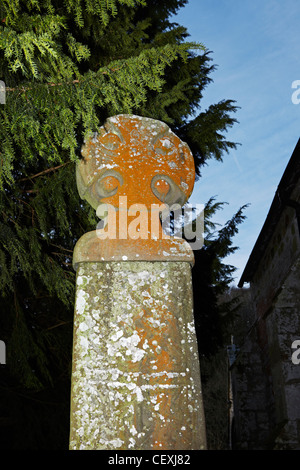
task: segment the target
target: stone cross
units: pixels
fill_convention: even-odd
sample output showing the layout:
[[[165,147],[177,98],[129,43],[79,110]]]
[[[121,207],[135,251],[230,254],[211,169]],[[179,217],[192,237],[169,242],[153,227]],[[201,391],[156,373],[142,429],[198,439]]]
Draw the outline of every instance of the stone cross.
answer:
[[[77,185],[80,196],[89,202],[104,221],[100,227],[83,235],[74,248],[73,267],[77,271],[74,328],[71,399],[70,449],[113,450],[197,450],[206,448],[206,437],[197,343],[194,325],[191,271],[194,262],[193,251],[187,242],[164,233],[160,224],[160,213],[166,213],[173,204],[183,206],[192,192],[195,176],[193,157],[188,147],[163,122],[132,115],[120,115],[109,118],[94,137],[85,142],[77,169]]]

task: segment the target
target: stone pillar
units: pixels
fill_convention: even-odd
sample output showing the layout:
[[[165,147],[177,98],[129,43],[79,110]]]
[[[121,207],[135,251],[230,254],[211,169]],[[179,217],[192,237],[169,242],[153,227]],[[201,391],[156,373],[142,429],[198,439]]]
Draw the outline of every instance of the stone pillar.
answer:
[[[172,204],[184,204],[192,191],[195,174],[193,158],[188,147],[162,122],[136,116],[121,115],[108,119],[97,135],[86,143],[82,151],[83,157],[77,168],[77,183],[80,196],[88,201],[100,215],[114,207],[117,211],[104,227],[83,235],[74,248],[73,266],[77,270],[71,396],[70,449],[113,450],[197,450],[206,448],[206,436],[201,387],[199,362],[193,315],[193,302],[191,272],[194,259],[190,245],[182,239],[167,236],[161,230],[158,215]]]

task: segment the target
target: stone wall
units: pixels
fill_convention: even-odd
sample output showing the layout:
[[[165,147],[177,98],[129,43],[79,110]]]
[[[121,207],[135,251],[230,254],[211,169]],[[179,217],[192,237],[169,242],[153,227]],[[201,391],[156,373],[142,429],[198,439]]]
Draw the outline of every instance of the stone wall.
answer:
[[[235,412],[234,425],[235,447],[243,449],[300,449],[300,365],[292,363],[292,342],[300,339],[300,242],[298,221],[294,207],[285,206],[262,257],[258,261],[251,283],[251,303],[248,310],[248,317],[252,317],[252,325],[241,343],[239,353],[232,367],[233,392]],[[289,199],[300,201],[300,186],[298,186]]]
[[[242,294],[242,302],[239,312],[240,316],[239,321],[235,328],[235,334],[233,338],[236,350],[236,355],[234,360],[230,369],[230,375],[232,386],[233,408],[233,418],[231,434],[232,438],[231,448],[236,449],[249,450],[262,450],[268,448],[269,430],[272,426],[271,414],[272,403],[270,389],[269,377],[265,375],[263,368],[262,352],[258,343],[258,335],[254,304],[252,300],[250,289]]]

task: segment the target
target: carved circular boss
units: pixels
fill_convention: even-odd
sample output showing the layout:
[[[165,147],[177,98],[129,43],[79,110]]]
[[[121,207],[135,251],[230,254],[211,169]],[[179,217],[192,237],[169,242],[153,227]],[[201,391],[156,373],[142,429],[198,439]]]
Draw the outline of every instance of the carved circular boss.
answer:
[[[176,204],[184,205],[192,191],[195,179],[194,159],[188,145],[180,140],[170,129],[166,124],[160,121],[133,115],[118,115],[109,118],[94,136],[85,143],[82,149],[83,158],[78,162],[76,175],[79,194],[82,199],[86,199],[95,210],[102,203],[108,203],[117,208],[119,204],[119,196],[126,196],[128,208],[131,204],[143,204],[150,210],[151,204],[165,203],[169,206]]]

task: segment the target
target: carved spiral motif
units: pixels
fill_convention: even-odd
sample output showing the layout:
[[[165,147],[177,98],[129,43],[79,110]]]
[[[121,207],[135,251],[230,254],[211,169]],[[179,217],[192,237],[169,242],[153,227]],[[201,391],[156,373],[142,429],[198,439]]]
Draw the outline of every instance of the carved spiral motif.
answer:
[[[192,191],[195,177],[195,170],[193,157],[188,146],[175,135],[166,124],[160,121],[133,115],[118,115],[108,119],[94,136],[86,142],[82,149],[82,157],[77,166],[77,184],[80,196],[85,199],[96,209],[100,202],[104,201],[118,207],[118,196],[127,196],[128,204],[143,203],[148,207],[152,204],[162,202],[169,205],[176,203],[182,205],[186,202]]]

